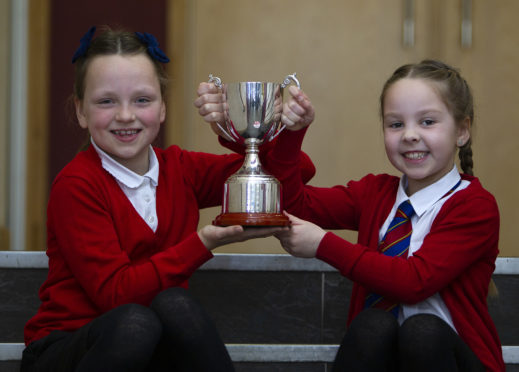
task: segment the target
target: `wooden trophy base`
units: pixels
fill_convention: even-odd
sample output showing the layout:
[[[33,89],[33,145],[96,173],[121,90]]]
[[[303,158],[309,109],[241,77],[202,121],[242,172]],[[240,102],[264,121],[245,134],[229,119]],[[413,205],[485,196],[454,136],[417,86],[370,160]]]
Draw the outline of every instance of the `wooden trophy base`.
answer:
[[[283,214],[275,213],[222,213],[213,220],[213,225],[222,226],[241,225],[247,227],[259,227],[290,226],[290,221],[288,217]]]

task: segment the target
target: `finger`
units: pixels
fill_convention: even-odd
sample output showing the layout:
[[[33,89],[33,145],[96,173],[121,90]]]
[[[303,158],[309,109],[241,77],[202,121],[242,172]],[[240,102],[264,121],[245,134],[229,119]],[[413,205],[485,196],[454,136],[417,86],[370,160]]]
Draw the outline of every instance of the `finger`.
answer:
[[[293,226],[294,225],[300,225],[305,221],[293,215],[288,213],[289,212],[284,211],[284,215],[286,215],[289,219]]]
[[[289,93],[294,97],[299,96],[297,95],[301,94],[302,90],[297,87],[298,86],[292,85],[288,88]]]
[[[234,237],[243,233],[244,231],[243,227],[239,225],[235,225],[231,226],[221,227],[216,227],[217,231],[216,233],[217,239],[222,240]]]
[[[306,94],[301,90],[295,87],[296,86],[292,86],[288,89],[292,88],[291,93],[293,96],[295,101],[302,107],[305,112],[314,112],[314,109],[312,104],[310,100]]]
[[[294,124],[300,121],[301,117],[298,113],[294,111],[288,102],[284,104],[282,113],[289,121],[290,122]],[[304,112],[300,113],[303,114]]]
[[[214,112],[217,113],[223,113],[223,105],[220,103],[207,103],[199,107],[199,114],[203,116],[207,115]]]
[[[295,124],[295,122],[290,119],[287,115],[283,113],[281,116],[282,123],[286,125],[288,127],[293,127]]]
[[[285,230],[287,228],[281,227],[253,227],[249,228],[245,228],[244,235],[247,239],[253,238],[257,238],[266,237],[274,235],[274,234]]]
[[[301,120],[301,116],[298,115],[292,111],[287,111],[289,112],[284,112],[283,115],[287,118],[290,123],[293,123],[293,125],[300,122]]]
[[[307,112],[306,108],[300,105],[296,100],[292,99],[287,104],[287,109],[300,116],[302,116],[306,114]]]
[[[273,236],[279,240],[282,241],[286,239],[290,236],[291,232],[289,228],[285,229],[287,230],[279,231],[274,233]]]
[[[200,95],[198,96],[208,93],[218,93],[219,91],[219,89],[214,85],[216,84],[212,83],[203,82],[199,84],[197,91],[197,95]]]
[[[195,99],[194,104],[195,106],[199,108],[206,104],[216,103],[220,103],[220,105],[223,101],[223,95],[219,93],[215,94],[211,94],[207,93],[202,95]]]

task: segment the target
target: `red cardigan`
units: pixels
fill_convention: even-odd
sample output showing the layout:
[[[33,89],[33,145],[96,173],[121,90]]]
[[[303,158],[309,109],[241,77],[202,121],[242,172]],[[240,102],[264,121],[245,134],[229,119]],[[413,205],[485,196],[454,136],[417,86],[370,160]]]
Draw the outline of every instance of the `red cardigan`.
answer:
[[[326,229],[346,229],[358,231],[358,243],[353,244],[330,232],[325,235],[317,250],[317,257],[338,269],[341,274],[354,281],[347,324],[363,309],[365,296],[372,291],[386,295],[404,303],[417,303],[439,292],[450,312],[455,326],[460,336],[475,353],[489,371],[505,371],[501,345],[494,323],[489,314],[486,302],[489,284],[498,253],[499,215],[497,204],[493,196],[482,187],[478,179],[465,175],[461,177],[471,182],[468,187],[455,193],[442,207],[420,249],[408,259],[383,255],[377,252],[379,230],[394,205],[400,178],[388,175],[369,175],[358,181],[330,188],[321,188],[303,185],[296,175],[299,150],[304,133],[282,133],[278,141],[281,146],[270,155],[278,158],[275,175],[283,184],[285,209],[301,218],[310,221]]]
[[[121,304],[130,303],[148,304],[161,290],[175,286],[187,287],[187,280],[198,267],[213,257],[200,240],[197,233],[199,218],[199,209],[221,204],[224,181],[243,164],[243,156],[235,154],[227,155],[217,155],[185,151],[176,146],[172,146],[165,150],[154,148],[159,164],[159,181],[156,191],[157,229],[154,233],[136,211],[113,177],[102,168],[101,162],[94,148],[90,146],[87,150],[79,154],[58,174],[51,188],[47,212],[47,254],[49,258],[48,278],[39,290],[41,305],[37,313],[25,326],[25,344],[29,343],[47,335],[53,330],[73,331],[107,311]],[[313,176],[315,170],[309,159],[305,157],[303,173],[307,180]],[[268,160],[262,156],[262,163],[268,170]]]

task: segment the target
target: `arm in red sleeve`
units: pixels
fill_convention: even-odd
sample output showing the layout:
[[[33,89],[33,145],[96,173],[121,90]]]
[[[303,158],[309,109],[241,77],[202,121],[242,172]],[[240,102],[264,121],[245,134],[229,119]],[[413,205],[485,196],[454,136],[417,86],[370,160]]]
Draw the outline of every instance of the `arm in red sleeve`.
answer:
[[[151,230],[147,230],[142,222],[130,217],[127,224],[116,221],[114,210],[118,210],[120,215],[130,214],[120,212],[126,206],[108,198],[103,189],[91,185],[91,181],[77,177],[62,177],[53,185],[48,208],[49,240],[49,257],[57,255],[62,257],[66,268],[97,307],[104,311],[125,303],[132,302],[146,304],[162,289],[183,284],[188,277],[204,262],[211,258],[212,254],[204,247],[195,232],[187,236],[179,243],[151,256],[137,252],[158,249]],[[130,249],[137,259],[131,259],[126,247],[121,246],[122,242],[136,242]],[[63,286],[71,279],[63,279]]]
[[[497,246],[499,231],[499,216],[495,200],[488,197],[470,197],[470,187],[457,193],[447,201],[436,218],[420,249],[407,259],[385,256],[360,245],[350,243],[331,233],[327,233],[321,242],[317,252],[317,257],[335,267],[346,277],[374,291],[404,303],[417,303],[440,291],[468,270],[475,270],[480,273],[476,277],[483,281],[476,286],[486,291],[489,279],[494,269],[494,262],[497,255]]]

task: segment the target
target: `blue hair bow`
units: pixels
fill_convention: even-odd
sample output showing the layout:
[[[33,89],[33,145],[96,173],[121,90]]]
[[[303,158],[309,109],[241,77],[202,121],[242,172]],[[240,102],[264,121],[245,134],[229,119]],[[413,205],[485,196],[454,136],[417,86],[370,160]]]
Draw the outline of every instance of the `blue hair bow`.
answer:
[[[157,60],[162,63],[166,63],[170,61],[168,57],[165,54],[159,47],[158,41],[153,35],[149,33],[145,33],[135,32],[136,36],[145,44],[147,45],[147,50],[150,55],[153,59]]]
[[[87,32],[80,40],[80,45],[74,54],[72,58],[72,63],[75,63],[77,59],[85,55],[91,42],[91,41],[96,30],[96,26],[92,26]]]

